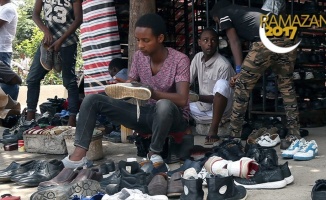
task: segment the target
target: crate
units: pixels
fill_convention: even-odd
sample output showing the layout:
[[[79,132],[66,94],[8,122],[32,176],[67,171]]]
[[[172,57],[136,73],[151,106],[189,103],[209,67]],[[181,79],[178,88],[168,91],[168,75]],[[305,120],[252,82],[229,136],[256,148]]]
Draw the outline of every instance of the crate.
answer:
[[[57,135],[43,135],[23,134],[24,144],[26,153],[27,152],[36,153],[57,154],[65,154],[67,153],[67,149],[63,134]]]
[[[93,136],[88,150],[86,154],[87,159],[95,161],[95,160],[99,160],[103,158],[104,157],[103,150],[102,140],[103,136],[102,132],[98,130],[94,130]],[[72,154],[75,148],[74,144],[75,134],[74,130],[70,133],[72,134],[65,134],[64,139],[65,139],[65,143],[67,147],[67,150],[69,155]]]

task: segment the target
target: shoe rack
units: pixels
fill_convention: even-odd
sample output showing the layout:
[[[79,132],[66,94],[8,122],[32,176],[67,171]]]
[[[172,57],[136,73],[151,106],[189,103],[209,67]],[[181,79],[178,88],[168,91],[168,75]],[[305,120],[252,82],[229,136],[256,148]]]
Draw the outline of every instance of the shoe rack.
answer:
[[[293,77],[296,90],[300,116],[300,123],[302,127],[307,127],[305,120],[301,120],[302,116],[318,110],[326,110],[326,106],[325,102],[326,96],[326,80],[325,76],[326,70],[325,56],[326,40],[326,26],[321,27],[299,28],[298,33],[299,41],[301,38],[301,42],[297,50],[297,57]],[[277,91],[276,78],[270,71],[266,71],[265,75],[260,80],[251,94],[248,110],[248,115],[249,119],[254,117],[254,115],[276,115],[285,116],[282,99]],[[287,9],[287,13],[294,15],[307,14],[311,15],[316,14],[324,16],[326,19],[326,2],[323,0],[288,0],[286,7]],[[271,90],[268,88],[274,88],[277,92],[272,95],[270,95]]]

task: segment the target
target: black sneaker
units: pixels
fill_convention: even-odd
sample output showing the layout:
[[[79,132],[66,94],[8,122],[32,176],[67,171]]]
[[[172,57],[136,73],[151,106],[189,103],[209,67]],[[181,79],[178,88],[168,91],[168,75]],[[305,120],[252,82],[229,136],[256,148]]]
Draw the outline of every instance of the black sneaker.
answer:
[[[120,161],[118,165],[120,170],[121,178],[120,177],[119,191],[123,189],[121,188],[134,189],[138,189],[144,193],[148,193],[148,188],[147,186],[149,183],[147,179],[148,174],[144,172],[144,171],[140,169],[140,165],[136,162],[132,162]]]
[[[221,157],[226,160],[230,160],[235,161],[242,159],[241,158],[245,156],[244,149],[244,148],[241,143],[241,140],[237,139],[227,138],[225,140],[224,138],[222,142],[218,147],[214,148],[214,151]]]
[[[324,179],[320,179],[316,181],[315,184],[312,189],[311,195],[311,199],[314,200],[325,200],[326,198],[326,180]]]
[[[285,182],[286,180],[287,185],[291,184],[294,180],[294,178],[288,166],[288,162],[286,162],[282,165],[279,165],[279,168],[281,169]]]
[[[276,189],[286,187],[287,183],[284,179],[282,171],[279,167],[271,170],[265,170],[261,169],[251,178],[250,179],[240,178],[235,177],[234,180],[236,185],[241,185],[248,189]]]

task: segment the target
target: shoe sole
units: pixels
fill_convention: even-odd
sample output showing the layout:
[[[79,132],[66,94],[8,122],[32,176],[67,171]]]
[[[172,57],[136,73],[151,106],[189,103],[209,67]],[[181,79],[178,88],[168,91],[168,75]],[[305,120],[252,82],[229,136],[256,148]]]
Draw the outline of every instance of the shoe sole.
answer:
[[[180,197],[182,193],[170,193],[165,196],[169,197]]]
[[[142,87],[135,87],[119,84],[114,84],[107,86],[105,89],[105,93],[109,96],[115,99],[132,98],[133,98],[141,100],[146,100],[150,99],[151,95],[151,91],[149,89]]]
[[[287,184],[288,183],[284,180],[280,180],[282,181],[278,181],[263,183],[251,185],[244,185],[239,183],[235,181],[233,182],[237,185],[241,185],[247,189],[277,189],[285,187]]]
[[[291,184],[294,180],[294,179],[293,175],[290,176],[285,178],[284,180],[285,180],[287,185]]]
[[[39,191],[35,193],[31,196],[31,200],[45,200],[43,199],[52,200],[68,200],[71,195],[75,195],[92,196],[98,193],[101,189],[99,182],[98,182],[94,180],[85,180],[78,182],[71,185],[64,186],[52,187],[48,189]]]
[[[51,71],[52,67],[47,66],[47,64],[46,63],[42,61],[43,54],[42,51],[46,52],[47,50],[45,49],[49,46],[43,44],[42,43],[40,48],[42,48],[45,50],[40,49],[40,62],[43,68],[48,71]]]
[[[282,158],[288,159],[292,159],[293,157],[293,155],[289,154],[281,154]]]

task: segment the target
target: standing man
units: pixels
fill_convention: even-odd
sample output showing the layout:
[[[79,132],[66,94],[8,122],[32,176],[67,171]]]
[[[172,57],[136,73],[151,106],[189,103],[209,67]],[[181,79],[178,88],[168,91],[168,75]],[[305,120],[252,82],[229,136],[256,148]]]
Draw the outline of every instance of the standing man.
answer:
[[[266,15],[269,12],[256,8],[250,8],[237,5],[233,5],[227,0],[220,0],[212,9],[211,14],[215,22],[220,24],[221,30],[225,30],[229,41],[236,66],[237,75],[232,78],[230,84],[235,87],[235,92],[234,97],[233,108],[230,120],[231,120],[229,131],[232,136],[240,137],[244,118],[248,103],[250,93],[259,79],[267,68],[271,67],[273,71],[278,76],[278,88],[281,92],[284,104],[287,121],[288,134],[300,138],[298,118],[298,109],[295,90],[293,83],[293,76],[294,64],[296,57],[296,49],[288,53],[280,54],[273,52],[266,48],[260,40],[259,33],[260,19],[262,14]],[[287,37],[275,37],[269,39],[272,43],[280,47],[287,47],[291,46],[295,43]],[[240,38],[252,42],[249,53],[243,61]]]
[[[28,85],[27,100],[27,113],[26,124],[31,123],[31,121],[35,119],[35,114],[39,97],[40,89],[40,82],[49,71],[53,68],[57,71],[62,70],[63,85],[68,90],[69,114],[68,126],[76,126],[76,114],[78,113],[79,105],[79,98],[77,82],[75,71],[78,38],[76,30],[82,22],[82,9],[81,0],[50,1],[36,0],[33,13],[33,19],[36,24],[44,34],[43,40],[35,55],[26,81]],[[44,13],[44,20],[40,19],[42,8]]]
[[[14,39],[16,33],[16,29],[18,20],[18,15],[16,10],[16,6],[10,1],[12,0],[0,0],[0,61],[1,61],[9,68],[10,68],[12,56],[12,42]],[[18,96],[19,89],[19,85],[17,84],[11,84],[1,83],[0,85],[6,94],[10,95],[13,100],[17,100]]]
[[[217,52],[218,42],[218,34],[213,28],[207,28],[202,31],[198,40],[199,45],[203,51],[196,54],[191,63],[190,70],[190,83],[193,83],[195,78],[198,77],[199,89],[199,95],[196,95],[196,102],[190,104],[191,113],[194,118],[200,119],[204,112],[208,113],[208,111],[212,112],[212,122],[207,136],[205,139],[205,145],[211,145],[219,140],[219,135],[225,135],[225,131],[223,134],[223,129],[219,129],[219,126],[225,127],[228,123],[232,108],[233,94],[233,90],[229,84],[230,79],[235,75],[235,72],[228,60],[223,56]]]

